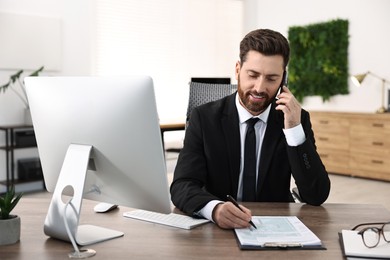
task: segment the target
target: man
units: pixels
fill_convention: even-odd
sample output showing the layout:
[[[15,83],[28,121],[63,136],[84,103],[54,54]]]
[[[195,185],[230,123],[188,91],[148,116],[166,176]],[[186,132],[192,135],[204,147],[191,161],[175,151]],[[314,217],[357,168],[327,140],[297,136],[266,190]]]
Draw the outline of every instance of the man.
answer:
[[[327,198],[330,191],[330,181],[327,173],[316,150],[314,137],[308,112],[302,109],[300,105],[287,87],[282,85],[290,53],[289,44],[285,37],[279,33],[268,29],[261,29],[249,32],[240,43],[240,59],[236,64],[235,73],[238,84],[238,92],[221,99],[198,107],[193,110],[185,136],[183,148],[179,156],[171,188],[171,198],[176,207],[189,215],[205,217],[213,221],[221,228],[241,228],[250,227],[251,211],[240,204],[241,210],[226,200],[226,196],[230,195],[240,201],[281,202],[294,202],[290,190],[291,175],[293,176],[303,201],[312,205],[321,205]],[[249,158],[245,151],[246,132],[250,127],[246,121],[254,116],[260,119],[254,126],[256,137],[255,159],[253,189],[254,199],[246,199],[247,186],[245,164],[245,157]]]

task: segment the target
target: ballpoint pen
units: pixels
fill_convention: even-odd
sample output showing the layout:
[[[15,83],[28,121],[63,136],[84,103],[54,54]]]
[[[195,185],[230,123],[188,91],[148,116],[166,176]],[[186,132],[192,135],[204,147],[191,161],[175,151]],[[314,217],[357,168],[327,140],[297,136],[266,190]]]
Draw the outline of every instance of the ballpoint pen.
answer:
[[[232,196],[228,195],[227,194],[227,199],[231,202],[238,208],[243,212],[244,212],[243,210]],[[252,221],[251,219],[249,222],[256,230],[257,228],[253,222]]]

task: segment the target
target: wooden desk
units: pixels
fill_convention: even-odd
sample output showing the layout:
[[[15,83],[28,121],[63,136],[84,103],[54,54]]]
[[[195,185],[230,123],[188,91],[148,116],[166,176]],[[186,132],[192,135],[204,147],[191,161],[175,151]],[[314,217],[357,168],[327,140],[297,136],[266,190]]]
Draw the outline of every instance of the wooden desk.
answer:
[[[291,203],[245,203],[255,215],[297,215],[322,241],[328,250],[288,250],[266,251],[243,251],[238,248],[237,242],[233,231],[220,229],[214,224],[210,223],[191,230],[184,230],[126,218],[122,217],[122,213],[131,209],[122,207],[112,212],[104,214],[94,213],[92,209],[96,203],[91,201],[84,201],[81,223],[93,224],[124,231],[124,237],[88,246],[98,252],[92,259],[183,259],[301,259],[343,259],[337,233],[343,229],[351,228],[356,224],[365,222],[388,221],[390,217],[390,212],[380,205],[342,204],[326,204],[320,207]],[[73,250],[71,244],[46,237],[43,232],[43,224],[49,204],[50,196],[33,198],[25,197],[21,201],[13,213],[20,215],[22,224],[20,242],[13,245],[0,247],[0,256],[2,260],[7,259],[68,259],[68,253]]]
[[[164,138],[164,133],[167,131],[174,131],[185,130],[185,123],[161,123],[160,125],[160,129],[162,141],[163,148],[165,151]]]
[[[185,123],[162,123],[164,124],[160,124],[160,128],[162,132],[168,131],[172,131],[185,130]]]

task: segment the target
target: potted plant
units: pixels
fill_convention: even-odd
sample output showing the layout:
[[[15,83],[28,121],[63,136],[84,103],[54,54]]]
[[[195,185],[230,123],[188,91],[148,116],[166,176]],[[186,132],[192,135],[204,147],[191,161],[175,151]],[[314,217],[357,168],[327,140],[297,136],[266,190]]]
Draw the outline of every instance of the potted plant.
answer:
[[[19,241],[20,237],[20,227],[21,221],[19,216],[15,215],[11,215],[11,211],[12,211],[19,201],[23,194],[21,193],[16,194],[14,186],[11,186],[9,190],[2,196],[0,196],[0,245],[6,245],[15,243]]]
[[[27,96],[23,79],[21,79],[21,77],[24,71],[23,70],[19,70],[14,74],[10,76],[9,81],[5,84],[0,86],[0,92],[4,92],[9,89],[11,89],[19,98],[23,103],[25,107],[25,123],[28,124],[32,124],[31,120],[31,116]],[[34,71],[30,74],[27,76],[38,76],[40,72],[44,69],[44,65],[38,69],[39,70]],[[18,85],[21,92],[18,92],[14,86]]]

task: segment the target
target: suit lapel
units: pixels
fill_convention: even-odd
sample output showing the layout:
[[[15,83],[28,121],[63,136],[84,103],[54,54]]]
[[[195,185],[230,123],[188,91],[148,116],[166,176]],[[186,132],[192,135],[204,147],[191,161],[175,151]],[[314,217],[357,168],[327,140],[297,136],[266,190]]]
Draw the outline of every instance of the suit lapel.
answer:
[[[279,142],[280,138],[284,136],[282,131],[283,127],[283,114],[280,112],[275,110],[275,103],[273,103],[271,107],[263,142],[262,145],[260,162],[258,175],[257,190],[257,194],[259,197],[259,194],[262,189],[263,184],[267,174],[268,174],[270,165],[276,146]]]
[[[239,176],[240,166],[240,141],[239,124],[238,113],[235,104],[235,93],[227,99],[226,105],[223,110],[223,113],[221,119],[221,123],[224,135],[225,140],[227,145],[227,151],[229,159],[229,165],[231,170],[229,175],[231,180],[230,182],[232,186],[231,189],[234,193],[232,195],[236,196],[238,189]]]

